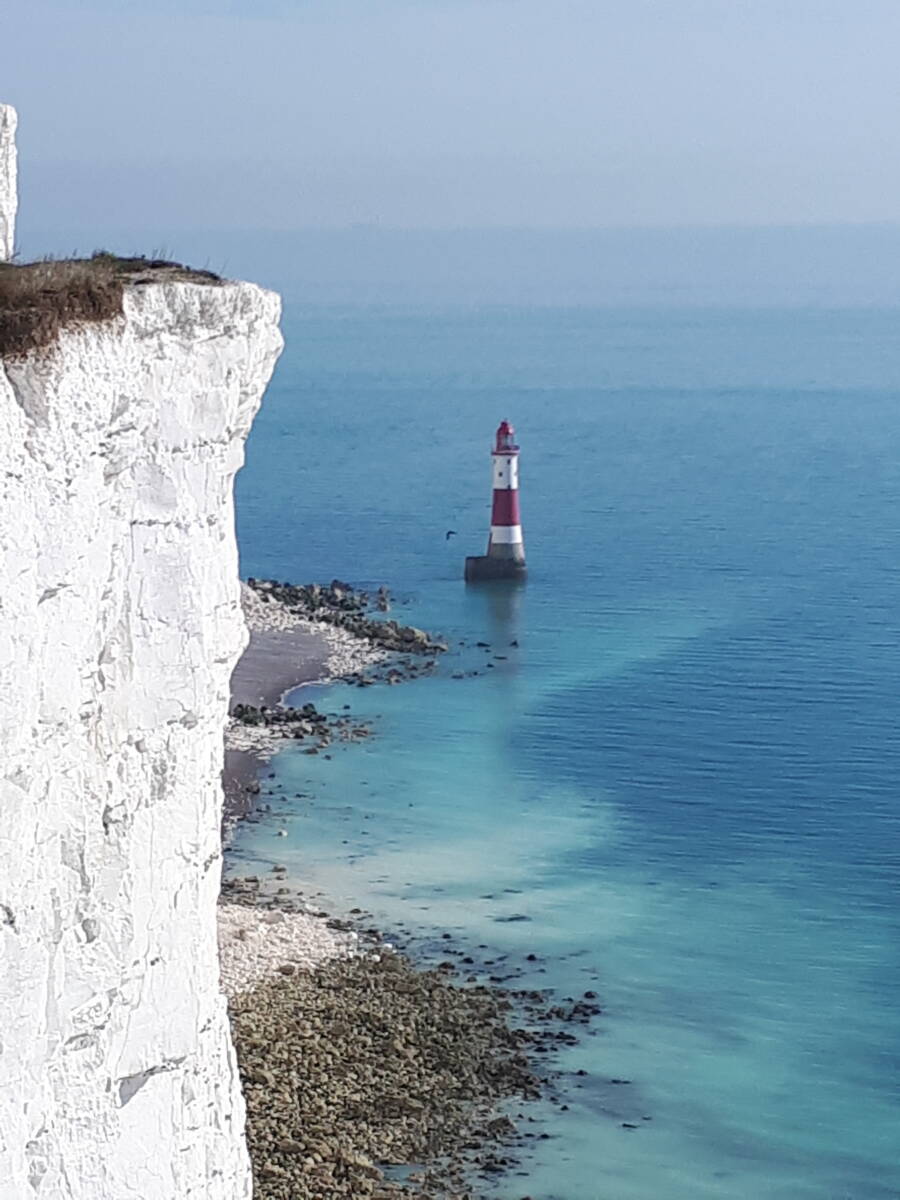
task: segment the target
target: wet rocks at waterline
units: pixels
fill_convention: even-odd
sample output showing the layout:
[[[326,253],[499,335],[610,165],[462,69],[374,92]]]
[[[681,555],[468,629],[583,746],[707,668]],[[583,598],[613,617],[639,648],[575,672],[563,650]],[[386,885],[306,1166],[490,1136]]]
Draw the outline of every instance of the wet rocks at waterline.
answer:
[[[412,626],[402,625],[393,620],[376,619],[366,616],[374,604],[378,611],[387,612],[390,606],[390,595],[386,588],[378,588],[374,602],[367,592],[353,589],[349,584],[334,579],[330,585],[309,584],[301,585],[249,578],[247,584],[261,602],[279,607],[289,616],[334,625],[374,644],[386,651],[427,655],[436,655],[446,651],[448,646],[425,631]]]

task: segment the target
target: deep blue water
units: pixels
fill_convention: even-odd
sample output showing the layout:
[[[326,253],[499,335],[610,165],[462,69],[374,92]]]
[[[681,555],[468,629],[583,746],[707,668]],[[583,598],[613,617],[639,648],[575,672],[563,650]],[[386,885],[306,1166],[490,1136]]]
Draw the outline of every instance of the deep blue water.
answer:
[[[368,906],[387,929],[445,930],[501,953],[539,953],[547,969],[526,982],[600,992],[606,1012],[595,1034],[562,1058],[564,1069],[587,1068],[564,1119],[551,1118],[552,1137],[503,1195],[562,1200],[885,1200],[900,1197],[900,734],[900,456],[898,311],[390,310],[287,309],[287,348],[252,435],[238,490],[239,537],[245,574],[389,584],[404,601],[400,617],[444,631],[454,647],[436,678],[391,689],[329,690],[324,699],[377,717],[378,739],[322,758],[285,754],[277,762],[278,785],[307,794],[287,807],[276,857],[338,904]],[[467,589],[460,580],[463,555],[482,552],[489,511],[489,440],[500,417],[513,420],[521,443],[522,508],[531,578],[523,589]],[[239,831],[237,854],[273,861],[273,828],[259,824]],[[451,678],[476,663],[477,678]]]

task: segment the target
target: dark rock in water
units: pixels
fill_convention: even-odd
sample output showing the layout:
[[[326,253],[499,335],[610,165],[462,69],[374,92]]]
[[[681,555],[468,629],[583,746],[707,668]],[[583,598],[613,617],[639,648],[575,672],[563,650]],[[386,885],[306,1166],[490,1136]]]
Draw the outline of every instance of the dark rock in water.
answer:
[[[495,917],[494,920],[501,923],[509,923],[531,921],[530,917],[524,914],[515,914],[507,916]]]

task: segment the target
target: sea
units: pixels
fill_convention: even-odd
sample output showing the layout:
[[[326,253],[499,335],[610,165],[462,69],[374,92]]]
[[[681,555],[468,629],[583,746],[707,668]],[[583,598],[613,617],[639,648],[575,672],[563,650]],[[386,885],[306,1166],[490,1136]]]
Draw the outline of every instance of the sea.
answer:
[[[237,485],[237,522],[243,575],[391,588],[396,618],[441,633],[450,648],[434,676],[393,687],[303,689],[321,707],[373,719],[374,738],[315,757],[288,750],[273,761],[266,785],[286,840],[266,820],[237,829],[229,870],[285,863],[296,886],[322,894],[335,912],[364,907],[388,937],[435,944],[444,932],[478,959],[528,967],[515,983],[576,997],[594,990],[604,1013],[556,1062],[569,1110],[540,1109],[543,1132],[519,1169],[484,1194],[551,1200],[898,1200],[900,1188],[900,437],[897,308],[461,304],[319,305],[294,301],[284,309],[285,351],[254,427]],[[465,586],[463,557],[484,552],[490,511],[490,441],[502,418],[516,426],[529,579],[524,586]]]

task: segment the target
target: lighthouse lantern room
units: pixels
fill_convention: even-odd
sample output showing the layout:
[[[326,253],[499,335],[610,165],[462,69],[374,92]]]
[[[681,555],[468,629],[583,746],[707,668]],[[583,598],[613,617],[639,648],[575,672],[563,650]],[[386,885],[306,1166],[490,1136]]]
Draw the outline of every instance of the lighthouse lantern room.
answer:
[[[465,579],[470,581],[522,579],[526,570],[519,502],[518,473],[519,448],[515,440],[515,432],[509,421],[503,420],[498,427],[492,452],[492,474],[493,496],[490,532],[486,555],[466,558]]]

